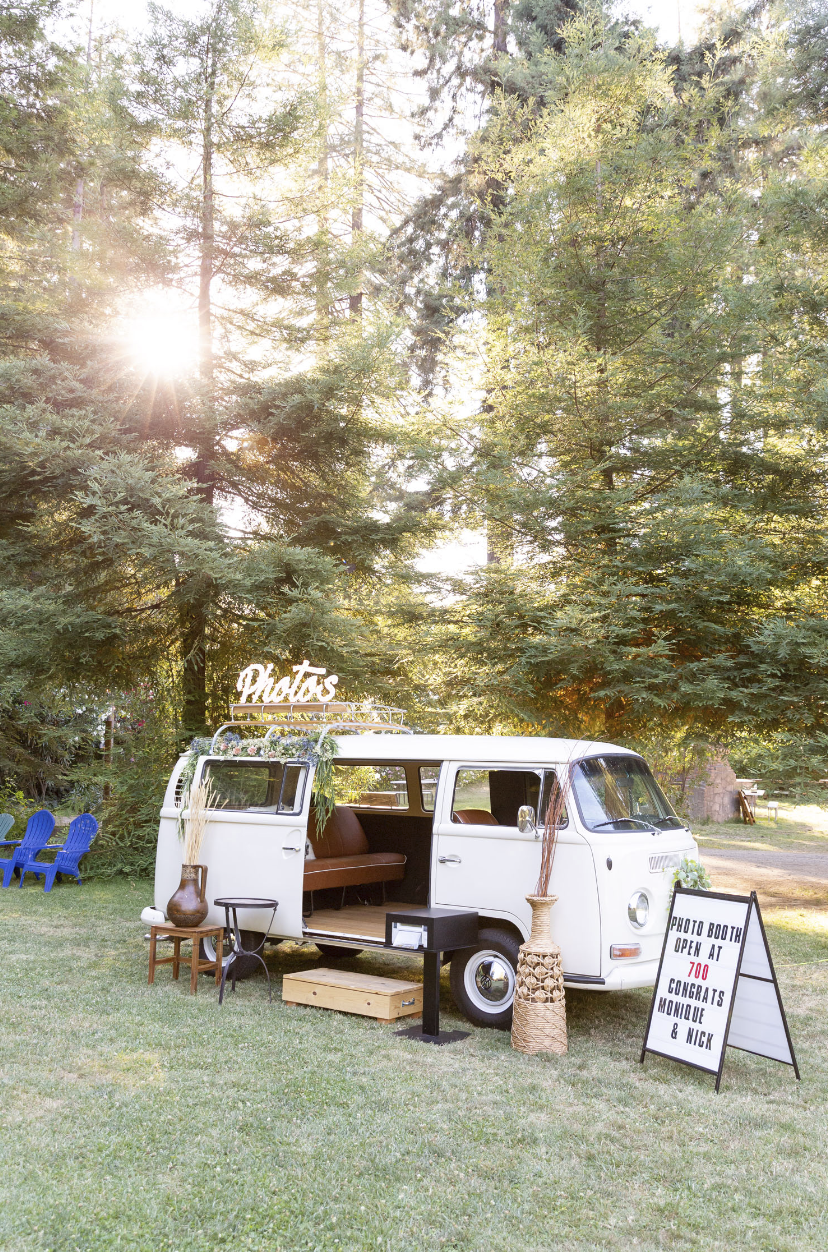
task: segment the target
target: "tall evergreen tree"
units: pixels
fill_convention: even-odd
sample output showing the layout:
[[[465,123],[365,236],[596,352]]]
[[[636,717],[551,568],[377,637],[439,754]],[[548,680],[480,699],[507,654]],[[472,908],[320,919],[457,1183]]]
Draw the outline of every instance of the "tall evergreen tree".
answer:
[[[437,184],[418,201],[394,234],[401,302],[409,317],[412,336],[411,360],[420,386],[426,391],[445,382],[440,344],[462,314],[463,301],[458,299],[458,288],[469,290],[486,279],[474,266],[463,242],[495,230],[500,203],[496,182],[480,169],[471,136],[486,130],[494,101],[503,94],[527,105],[527,117],[544,103],[549,73],[565,44],[563,29],[568,19],[581,10],[580,0],[497,0],[492,6],[456,4],[453,0],[401,0],[393,6],[404,43],[427,92],[420,111],[427,123],[424,142],[461,150]]]
[[[392,488],[385,452],[395,445],[396,435],[381,414],[395,387],[394,329],[376,313],[357,327],[332,315],[337,299],[348,310],[349,267],[333,249],[327,185],[330,98],[323,63],[318,61],[313,92],[286,68],[285,34],[248,0],[214,0],[197,19],[184,19],[155,7],[153,36],[141,51],[140,110],[174,152],[178,165],[169,205],[185,259],[177,281],[187,285],[186,262],[198,267],[199,385],[173,409],[159,406],[151,434],[168,445],[193,449],[184,471],[212,509],[233,500],[255,519],[252,532],[232,539],[232,593],[212,567],[179,574],[177,595],[184,671],[184,721],[194,730],[207,723],[210,649],[220,675],[222,648],[237,635],[249,605],[268,595],[273,611],[261,617],[260,645],[278,646],[278,595],[300,585],[330,595],[336,570],[348,578],[371,575],[375,563],[409,532],[416,519],[396,509],[394,518],[380,523],[375,511],[387,505]],[[322,172],[309,195],[300,183],[309,160]],[[251,583],[239,583],[245,552]],[[305,222],[314,214],[318,230],[309,233]]]
[[[727,113],[715,67],[678,97],[665,59],[646,36],[622,35],[601,17],[578,18],[565,29],[566,47],[549,71],[546,107],[535,113],[504,97],[476,152],[480,168],[509,193],[498,207],[497,229],[468,244],[469,260],[488,280],[466,303],[469,359],[481,363],[471,378],[485,400],[450,451],[466,517],[493,519],[512,536],[515,562],[481,571],[451,613],[450,652],[483,676],[474,685],[494,716],[528,716],[559,728],[606,737],[635,733],[657,720],[699,725],[708,734],[726,735],[737,725],[823,725],[826,709],[823,580],[826,574],[824,396],[820,380],[826,350],[821,259],[804,233],[790,232],[790,178],[766,169],[763,194],[754,193],[760,168],[750,148],[730,174],[741,116]],[[824,195],[823,175],[810,167],[811,196]]]
[[[136,690],[162,695],[169,731],[188,735],[224,711],[240,663],[264,652],[287,661],[321,650],[354,692],[390,671],[394,654],[360,622],[359,608],[386,573],[387,556],[408,537],[417,518],[409,495],[393,500],[397,433],[390,405],[397,389],[393,328],[369,309],[360,327],[345,319],[327,362],[307,366],[314,333],[304,319],[313,306],[313,260],[295,204],[289,232],[273,215],[291,202],[280,182],[294,136],[313,132],[314,113],[292,100],[278,113],[227,114],[216,68],[218,116],[212,168],[212,244],[203,144],[196,163],[198,195],[191,195],[157,160],[162,116],[149,110],[163,87],[157,62],[149,62],[138,100],[131,91],[125,50],[113,39],[93,49],[61,49],[31,25],[15,28],[6,44],[6,76],[24,78],[37,58],[37,90],[20,90],[8,126],[17,189],[5,215],[4,338],[0,385],[3,497],[0,503],[0,636],[7,737],[0,768],[25,771],[20,699],[29,700],[25,735],[36,740],[34,707],[68,709],[66,737],[78,736],[71,709],[86,707],[85,741],[91,752],[97,721],[113,705],[137,726]],[[121,315],[131,294],[177,285],[192,291],[211,324],[195,376],[170,379],[137,368]],[[194,125],[191,144],[184,129],[164,140],[171,162],[189,158],[204,136]],[[244,196],[244,212],[217,200],[230,175]],[[128,784],[138,824],[148,818],[138,785]],[[169,125],[193,125],[179,97]],[[112,811],[108,827],[123,837],[125,814]],[[168,62],[169,89],[187,61]],[[236,503],[235,526],[226,522],[228,501]],[[50,730],[45,715],[39,721],[45,746]]]

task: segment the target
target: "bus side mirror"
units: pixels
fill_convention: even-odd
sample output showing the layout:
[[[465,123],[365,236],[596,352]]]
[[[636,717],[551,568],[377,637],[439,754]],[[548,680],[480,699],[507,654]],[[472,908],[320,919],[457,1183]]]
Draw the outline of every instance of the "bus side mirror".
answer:
[[[518,808],[517,821],[518,828],[522,834],[534,833],[536,822],[536,816],[534,808],[529,805],[525,805]]]

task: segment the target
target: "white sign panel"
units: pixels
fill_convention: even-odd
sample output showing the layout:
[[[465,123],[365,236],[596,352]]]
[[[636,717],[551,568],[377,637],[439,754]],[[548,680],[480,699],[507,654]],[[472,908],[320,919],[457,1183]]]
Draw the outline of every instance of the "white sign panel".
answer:
[[[755,902],[751,910],[727,1042],[728,1045],[792,1065],[798,1071],[758,906]]]
[[[750,906],[749,898],[711,898],[706,894],[685,894],[679,890],[674,898],[646,1042],[646,1049],[718,1074],[721,1064],[739,962]]]
[[[793,1065],[799,1077],[756,898],[677,888],[673,900],[641,1060],[648,1051],[716,1074],[718,1091],[726,1046],[730,1045]]]

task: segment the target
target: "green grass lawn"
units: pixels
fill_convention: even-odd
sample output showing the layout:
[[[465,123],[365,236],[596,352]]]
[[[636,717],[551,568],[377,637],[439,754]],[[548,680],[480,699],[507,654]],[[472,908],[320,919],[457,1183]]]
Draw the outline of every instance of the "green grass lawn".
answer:
[[[764,802],[760,799],[757,804],[756,825],[746,825],[739,819],[724,823],[693,824],[693,832],[700,846],[725,849],[734,848],[773,851],[795,851],[815,853],[828,853],[828,810],[819,805],[795,805],[780,800],[777,821],[767,818]]]
[[[147,883],[93,881],[78,887],[8,889],[0,900],[6,937],[2,989],[3,1206],[0,1215],[0,1248],[7,1250],[187,1250],[480,1249],[489,1252],[547,1252],[551,1249],[808,1249],[828,1247],[828,1068],[823,1041],[828,999],[828,917],[813,911],[772,912],[766,919],[803,1078],[799,1086],[789,1068],[731,1050],[720,1096],[709,1077],[653,1057],[637,1064],[650,993],[567,994],[571,1049],[565,1058],[528,1058],[511,1051],[508,1033],[474,1029],[469,1040],[440,1049],[396,1038],[392,1027],[315,1009],[286,1009],[277,998],[282,972],[315,964],[315,949],[291,947],[273,953],[275,1001],[270,1007],[262,977],[243,984],[220,1010],[207,978],[195,998],[163,968],[153,988],[146,985],[147,948],[137,914],[152,894]],[[363,955],[356,963],[364,971],[391,972],[391,961]],[[400,974],[419,973],[419,963],[403,956],[393,962]],[[445,1025],[461,1025],[444,986]]]

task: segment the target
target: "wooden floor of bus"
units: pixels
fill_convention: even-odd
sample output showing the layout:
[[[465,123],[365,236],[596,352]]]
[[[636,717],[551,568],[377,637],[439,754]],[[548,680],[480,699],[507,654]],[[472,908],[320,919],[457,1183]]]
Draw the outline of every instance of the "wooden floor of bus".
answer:
[[[398,903],[388,902],[382,905],[347,905],[340,909],[327,909],[317,910],[304,921],[306,931],[320,935],[327,934],[332,936],[363,938],[381,942],[385,941],[385,916],[388,911],[409,909],[413,906]]]

